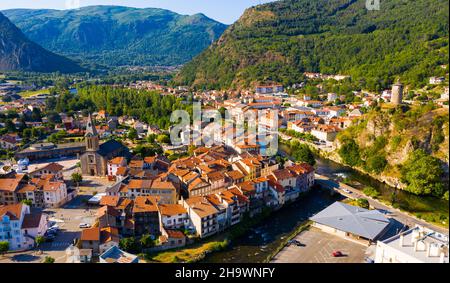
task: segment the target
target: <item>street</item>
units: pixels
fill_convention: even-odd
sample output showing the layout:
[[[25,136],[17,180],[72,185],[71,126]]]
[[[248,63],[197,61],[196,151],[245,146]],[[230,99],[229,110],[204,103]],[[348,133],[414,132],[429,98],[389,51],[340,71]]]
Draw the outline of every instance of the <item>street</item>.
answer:
[[[383,212],[388,216],[395,219],[400,222],[410,227],[414,227],[416,225],[420,225],[437,231],[443,233],[447,235],[449,234],[449,230],[442,227],[431,224],[417,218],[408,214],[397,209],[384,204],[379,201],[367,196],[360,191],[352,187],[342,183],[338,183],[323,175],[315,174],[316,182],[318,184],[325,188],[334,190],[346,197],[354,199],[361,198],[366,198],[369,202],[370,206]],[[345,189],[351,192],[351,193],[344,192]]]

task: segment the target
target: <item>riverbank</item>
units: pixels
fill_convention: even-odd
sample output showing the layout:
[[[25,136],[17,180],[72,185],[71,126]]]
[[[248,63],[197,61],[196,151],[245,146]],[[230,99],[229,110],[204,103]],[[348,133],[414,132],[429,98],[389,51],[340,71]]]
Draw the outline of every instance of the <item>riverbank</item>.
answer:
[[[287,245],[289,241],[296,237],[297,235],[306,230],[309,229],[312,223],[311,221],[305,221],[305,223],[304,223],[299,226],[293,231],[287,237],[283,239],[281,243],[279,243],[278,247],[271,252],[267,257],[264,263],[268,263]]]
[[[408,226],[411,227],[418,225],[424,226],[442,233],[448,234],[448,223],[430,223],[423,220],[410,213],[403,211],[377,199],[371,197],[366,195],[359,190],[353,187],[346,184],[340,182],[336,182],[327,177],[322,175],[316,174],[316,183],[322,187],[336,192],[346,197],[346,198],[355,199],[364,198],[368,200],[370,206],[375,209],[382,211],[391,217]]]
[[[317,152],[315,152],[316,156],[316,172],[329,178],[337,182],[345,182],[361,192],[367,187],[373,187],[379,194],[377,199],[385,204],[390,206],[394,209],[398,209],[403,212],[423,220],[431,224],[443,227],[448,227],[449,221],[449,205],[448,201],[430,196],[418,196],[403,190],[398,189],[376,179],[355,169],[326,158]],[[282,142],[279,147],[282,153],[287,156],[290,154],[288,145]]]

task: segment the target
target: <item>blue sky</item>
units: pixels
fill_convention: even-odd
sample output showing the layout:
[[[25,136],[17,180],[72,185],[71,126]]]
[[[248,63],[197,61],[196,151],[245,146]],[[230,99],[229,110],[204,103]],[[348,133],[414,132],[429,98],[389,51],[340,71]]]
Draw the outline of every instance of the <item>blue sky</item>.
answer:
[[[237,20],[246,8],[256,5],[274,1],[272,0],[13,0],[0,0],[0,10],[16,8],[28,8],[39,9],[43,8],[60,9],[65,9],[73,7],[78,2],[81,6],[100,5],[118,5],[143,8],[147,7],[162,8],[170,10],[182,14],[189,14],[202,13],[210,17],[223,23],[230,24]]]

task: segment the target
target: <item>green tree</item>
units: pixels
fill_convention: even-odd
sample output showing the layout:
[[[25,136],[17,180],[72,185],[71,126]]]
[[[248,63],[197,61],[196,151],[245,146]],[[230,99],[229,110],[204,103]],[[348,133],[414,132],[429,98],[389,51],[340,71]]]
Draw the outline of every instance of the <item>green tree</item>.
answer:
[[[5,253],[9,251],[9,242],[7,241],[0,241],[0,255],[4,255]]]
[[[35,239],[36,246],[39,248],[45,241],[45,237],[41,236],[37,236]]]
[[[367,158],[366,162],[366,166],[369,171],[374,172],[378,174],[384,171],[388,163],[385,157],[381,155],[374,155],[376,156],[371,156]]]
[[[127,237],[129,238],[124,238],[120,240],[119,245],[120,248],[128,252],[135,254],[137,254],[141,252],[141,247],[139,242],[133,237]]]
[[[76,172],[72,174],[71,177],[72,181],[77,184],[77,188],[79,185],[83,180],[83,178],[81,174]]]
[[[314,155],[308,145],[296,142],[294,142],[292,148],[291,156],[297,161],[301,162],[305,162],[313,166],[316,163]]]
[[[32,206],[32,200],[26,199],[25,199],[20,202],[29,206]]]
[[[360,207],[367,209],[369,209],[370,205],[368,200],[364,198],[360,198],[356,200],[356,204]]]
[[[152,238],[150,234],[145,234],[141,236],[140,243],[141,247],[146,249],[151,248],[155,246],[155,242]]]
[[[55,259],[52,257],[48,256],[47,255],[44,259],[43,263],[50,264],[55,262]]]
[[[371,187],[367,187],[363,189],[363,193],[366,195],[376,199],[376,198],[380,196],[380,194],[375,188]]]
[[[411,152],[407,160],[403,165],[401,169],[401,180],[407,185],[406,190],[414,194],[421,195],[432,195],[440,197],[445,193],[442,179],[443,171],[440,160],[428,154],[421,149]]]
[[[343,144],[338,151],[339,156],[341,157],[345,164],[346,164],[350,166],[357,166],[361,164],[360,149],[359,147],[353,139],[350,139]]]
[[[138,133],[136,129],[134,128],[130,128],[130,129],[127,136],[130,140],[136,140],[138,137]]]
[[[157,140],[160,143],[166,143],[164,144],[170,143],[170,137],[166,134],[160,134],[162,135],[158,135]]]

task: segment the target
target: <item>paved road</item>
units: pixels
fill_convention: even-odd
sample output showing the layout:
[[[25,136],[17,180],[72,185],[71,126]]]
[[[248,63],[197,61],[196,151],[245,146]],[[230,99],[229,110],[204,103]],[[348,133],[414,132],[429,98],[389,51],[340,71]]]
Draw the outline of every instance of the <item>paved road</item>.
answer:
[[[371,198],[367,196],[360,191],[352,187],[342,183],[337,183],[329,178],[322,175],[316,174],[315,178],[317,183],[323,187],[328,189],[332,189],[345,196],[349,198],[357,199],[358,198],[364,198],[368,199],[370,205],[376,209],[386,213],[386,214],[400,222],[411,227],[413,227],[417,224],[434,230],[449,235],[449,230],[426,222],[399,210],[386,205],[377,200]],[[352,193],[347,193],[343,191],[345,189]]]

